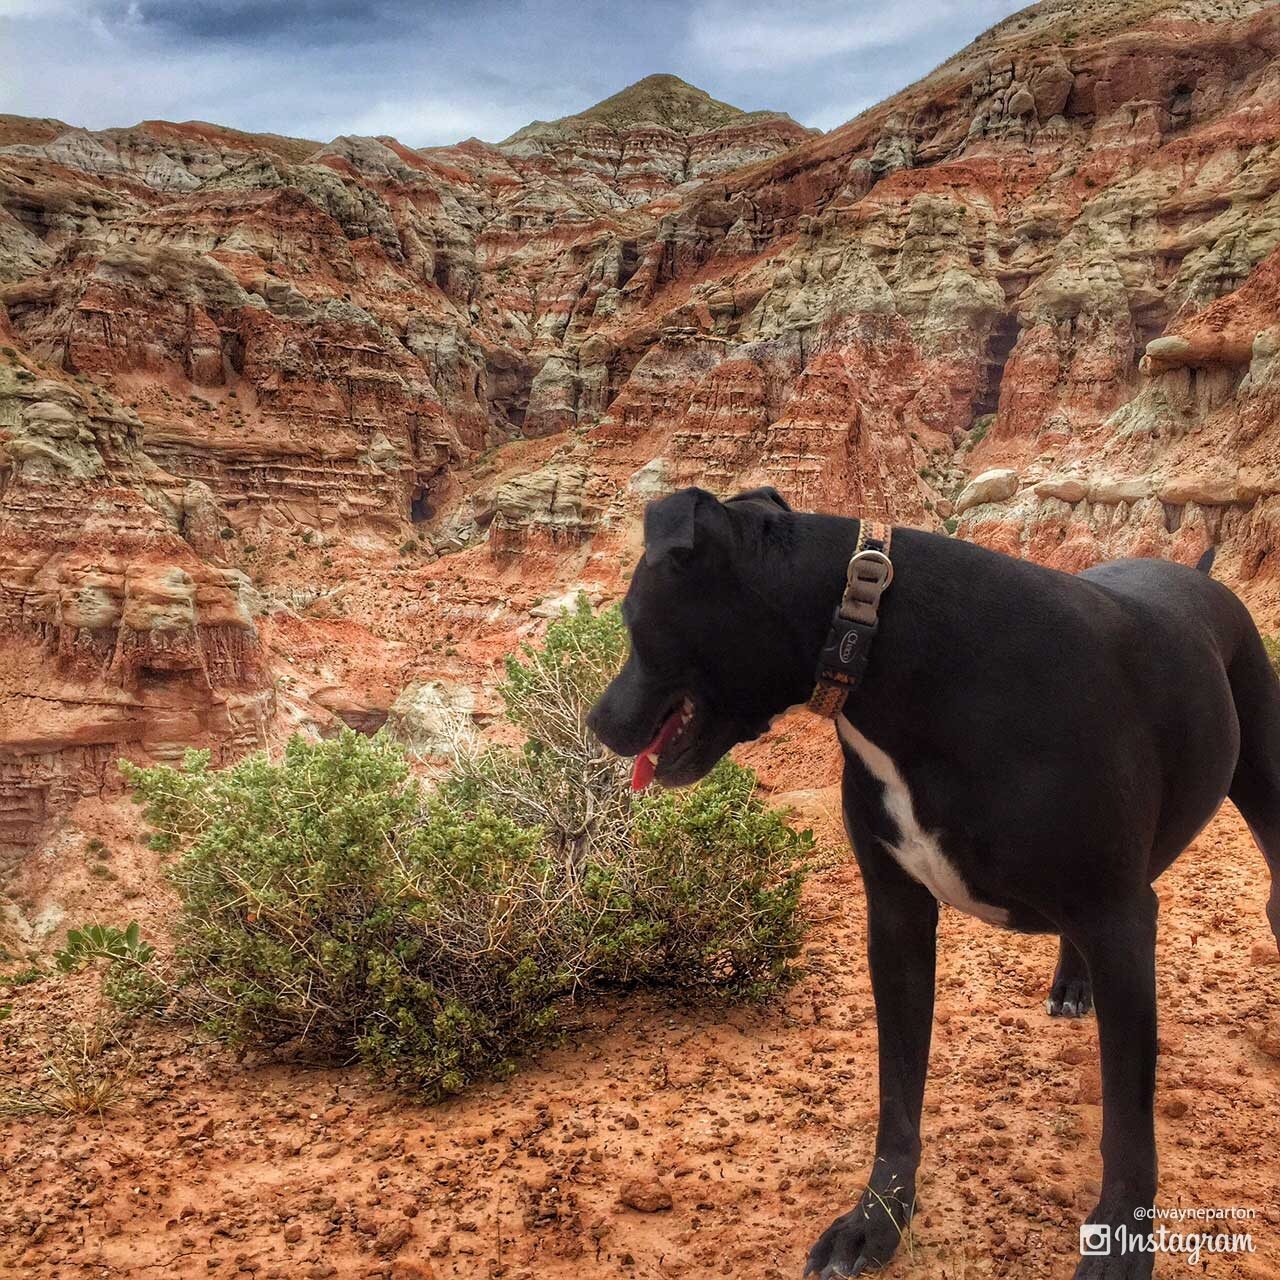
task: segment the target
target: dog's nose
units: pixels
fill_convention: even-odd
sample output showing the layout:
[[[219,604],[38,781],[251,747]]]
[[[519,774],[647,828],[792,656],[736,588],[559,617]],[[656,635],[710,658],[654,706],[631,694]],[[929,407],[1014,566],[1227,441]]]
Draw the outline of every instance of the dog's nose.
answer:
[[[586,726],[604,745],[613,749],[613,744],[611,740],[611,718],[608,712],[609,691],[607,688],[605,693],[598,699],[589,711],[586,717]]]
[[[612,683],[591,708],[586,717],[586,726],[605,747],[621,754],[620,747],[625,744],[620,742],[620,735],[617,715],[613,709],[616,702],[614,687]]]

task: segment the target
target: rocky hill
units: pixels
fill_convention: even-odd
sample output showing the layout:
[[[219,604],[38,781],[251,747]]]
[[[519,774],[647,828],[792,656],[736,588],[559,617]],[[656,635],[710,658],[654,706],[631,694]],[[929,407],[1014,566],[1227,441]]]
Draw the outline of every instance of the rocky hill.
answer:
[[[640,206],[672,191],[774,156],[817,133],[800,127],[786,114],[765,111],[747,112],[716,100],[672,75],[652,75],[579,114],[551,122],[533,122],[497,146],[502,153],[516,162],[527,181],[536,174],[550,177],[611,207]]]
[[[1280,621],[1275,545],[1280,516],[1280,315],[1280,8],[1255,0],[1049,0],[1003,22],[918,84],[822,137],[779,114],[740,112],[669,76],[654,76],[575,117],[530,125],[502,143],[413,150],[390,138],[340,137],[325,145],[191,122],[89,132],[49,120],[0,119],[0,801],[0,839],[19,850],[47,837],[54,821],[114,790],[116,757],[168,759],[197,744],[223,758],[302,726],[394,724],[428,746],[448,707],[486,717],[495,662],[569,590],[616,594],[636,542],[635,517],[645,499],[693,480],[720,491],[766,480],[804,506],[893,516],[1073,568],[1127,552],[1191,558],[1214,542],[1220,568],[1270,625]]]

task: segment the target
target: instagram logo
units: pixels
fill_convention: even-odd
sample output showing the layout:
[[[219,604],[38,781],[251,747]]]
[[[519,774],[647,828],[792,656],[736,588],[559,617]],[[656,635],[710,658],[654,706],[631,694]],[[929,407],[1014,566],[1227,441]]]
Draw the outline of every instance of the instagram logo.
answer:
[[[1079,1251],[1082,1256],[1110,1256],[1112,1239],[1111,1240],[1112,1228],[1108,1223],[1086,1223],[1081,1225]]]

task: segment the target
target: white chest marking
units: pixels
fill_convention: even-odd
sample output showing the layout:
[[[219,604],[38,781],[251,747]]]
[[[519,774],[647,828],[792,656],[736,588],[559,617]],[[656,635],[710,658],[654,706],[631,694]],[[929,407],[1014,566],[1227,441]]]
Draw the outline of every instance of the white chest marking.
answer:
[[[909,875],[930,890],[935,898],[969,914],[996,924],[1007,924],[1008,911],[976,900],[959,873],[940,848],[936,837],[921,828],[915,814],[909,789],[891,757],[858,731],[844,716],[837,717],[837,729],[842,740],[860,759],[866,768],[883,786],[883,804],[899,833],[898,844],[889,847],[890,853]]]

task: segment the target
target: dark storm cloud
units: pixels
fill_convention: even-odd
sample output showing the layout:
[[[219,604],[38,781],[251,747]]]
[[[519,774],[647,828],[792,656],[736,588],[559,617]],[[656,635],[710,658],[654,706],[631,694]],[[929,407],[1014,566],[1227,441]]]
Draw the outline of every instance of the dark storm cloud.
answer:
[[[0,0],[0,48],[9,72],[0,79],[0,111],[53,116],[98,129],[148,118],[207,119],[249,130],[266,130],[325,140],[340,133],[392,133],[411,145],[447,143],[472,135],[497,141],[534,118],[551,119],[583,108],[648,74],[669,71],[742,108],[784,109],[804,123],[829,129],[916,78],[1018,6],[1005,0],[937,0],[930,4],[886,6],[882,0],[652,0],[645,4],[595,0],[255,0]]]
[[[145,27],[158,37],[173,41],[203,40],[260,45],[291,45],[302,48],[323,47],[339,42],[367,45],[384,43],[397,32],[418,34],[436,24],[465,22],[474,6],[464,1],[415,3],[410,0],[372,0],[368,3],[356,3],[352,0],[300,0],[294,4],[275,0],[143,0],[109,0],[101,5],[104,20]],[[491,7],[496,10],[507,7],[497,2]]]

